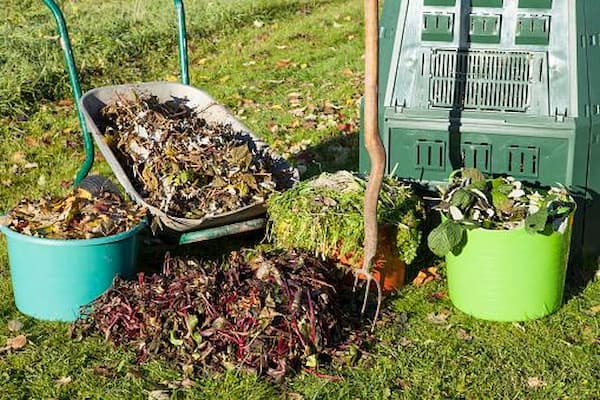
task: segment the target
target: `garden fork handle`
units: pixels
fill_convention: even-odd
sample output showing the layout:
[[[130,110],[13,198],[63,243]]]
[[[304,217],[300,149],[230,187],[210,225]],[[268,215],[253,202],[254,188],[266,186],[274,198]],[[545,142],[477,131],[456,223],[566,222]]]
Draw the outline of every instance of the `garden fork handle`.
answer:
[[[386,160],[385,150],[378,132],[378,41],[378,0],[365,0],[365,72],[364,115],[364,130],[365,144],[371,163],[371,169],[364,200],[364,223],[365,235],[363,269],[368,269],[376,253],[378,238],[377,213],[377,207],[379,192],[383,178]]]
[[[371,275],[371,265],[377,251],[378,243],[378,232],[377,209],[379,194],[383,179],[386,162],[386,154],[378,130],[378,46],[379,24],[378,19],[379,7],[378,0],[364,0],[365,12],[365,82],[364,105],[364,132],[365,146],[371,162],[371,169],[365,193],[364,204],[364,250],[363,263],[360,273],[367,277],[365,293],[362,312],[365,312],[370,283],[374,279],[378,294],[377,308],[373,320],[373,328],[378,317],[382,299],[382,292],[380,282]]]

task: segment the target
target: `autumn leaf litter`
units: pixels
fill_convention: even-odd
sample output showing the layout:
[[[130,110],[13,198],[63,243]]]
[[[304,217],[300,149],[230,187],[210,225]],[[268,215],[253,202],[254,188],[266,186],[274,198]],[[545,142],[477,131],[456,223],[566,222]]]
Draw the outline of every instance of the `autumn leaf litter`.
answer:
[[[23,199],[4,216],[0,218],[0,224],[24,235],[53,239],[89,239],[117,234],[131,229],[139,224],[146,214],[146,210],[132,202],[123,200],[119,195],[107,192],[95,196],[83,189],[76,189],[64,196],[45,196],[37,201]]]
[[[147,203],[172,216],[198,220],[208,214],[215,215],[263,202],[278,186],[272,172],[274,160],[265,148],[258,149],[242,132],[235,131],[229,124],[209,123],[183,101],[172,101],[161,103],[156,96],[134,93],[131,101],[118,95],[116,101],[101,110],[107,124],[104,133],[107,143],[112,148],[131,181]]]

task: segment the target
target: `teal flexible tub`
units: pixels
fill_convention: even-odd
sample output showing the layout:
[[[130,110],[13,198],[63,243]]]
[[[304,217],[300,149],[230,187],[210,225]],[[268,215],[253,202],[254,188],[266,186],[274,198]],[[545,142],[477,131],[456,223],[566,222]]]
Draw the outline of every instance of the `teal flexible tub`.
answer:
[[[110,287],[116,275],[128,277],[134,274],[138,248],[138,233],[146,224],[142,223],[128,231],[107,237],[79,240],[64,240],[39,238],[21,234],[1,225],[0,230],[6,235],[11,276],[16,307],[23,313],[38,319],[56,321],[74,321],[79,315],[81,306],[88,304]]]

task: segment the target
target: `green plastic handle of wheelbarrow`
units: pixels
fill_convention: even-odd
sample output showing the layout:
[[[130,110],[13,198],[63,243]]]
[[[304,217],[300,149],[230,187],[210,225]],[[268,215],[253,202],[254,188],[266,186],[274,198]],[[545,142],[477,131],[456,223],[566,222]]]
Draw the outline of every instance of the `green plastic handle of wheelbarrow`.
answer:
[[[79,107],[79,100],[81,97],[81,90],[77,72],[76,66],[64,17],[60,9],[54,0],[43,0],[46,5],[54,15],[60,37],[60,42],[64,53],[65,61],[68,71],[71,86],[79,121],[83,136],[85,152],[86,157],[84,163],[80,168],[76,176],[75,181],[76,186],[83,180],[91,168],[94,161],[94,150],[92,138],[86,126],[83,114]]]
[[[181,74],[181,80],[184,85],[189,85],[188,57],[187,48],[186,28],[185,17],[185,11],[184,7],[183,0],[174,0],[174,3],[177,14],[178,24],[178,32],[179,54]]]
[[[55,18],[62,48],[64,53],[65,61],[67,68],[80,126],[83,134],[85,153],[86,157],[84,163],[79,170],[76,176],[74,184],[76,186],[85,178],[92,166],[94,161],[94,150],[92,137],[87,129],[83,114],[79,107],[79,101],[82,96],[79,78],[74,58],[66,24],[63,14],[59,7],[54,0],[42,0],[51,11]],[[174,0],[174,4],[176,9],[178,22],[178,33],[179,53],[181,73],[181,80],[183,84],[189,85],[189,78],[185,14],[183,0]]]

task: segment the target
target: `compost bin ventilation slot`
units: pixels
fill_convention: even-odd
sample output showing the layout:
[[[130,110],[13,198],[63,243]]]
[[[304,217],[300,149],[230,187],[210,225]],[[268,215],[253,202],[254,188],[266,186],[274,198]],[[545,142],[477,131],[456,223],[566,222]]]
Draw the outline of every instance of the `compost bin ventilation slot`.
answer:
[[[431,71],[429,101],[432,107],[498,111],[526,112],[530,104],[531,83],[533,54],[528,52],[500,51],[477,51],[439,50],[432,50],[431,57]]]
[[[491,169],[491,146],[487,143],[482,143],[464,142],[461,147],[462,160],[465,167],[469,167],[476,168],[483,172],[489,172]]]
[[[509,146],[508,153],[508,161],[507,172],[513,174],[521,176],[534,178],[539,175],[539,148],[534,146]]]
[[[423,168],[433,170],[445,170],[445,142],[443,141],[418,140],[416,144],[416,168]]]

